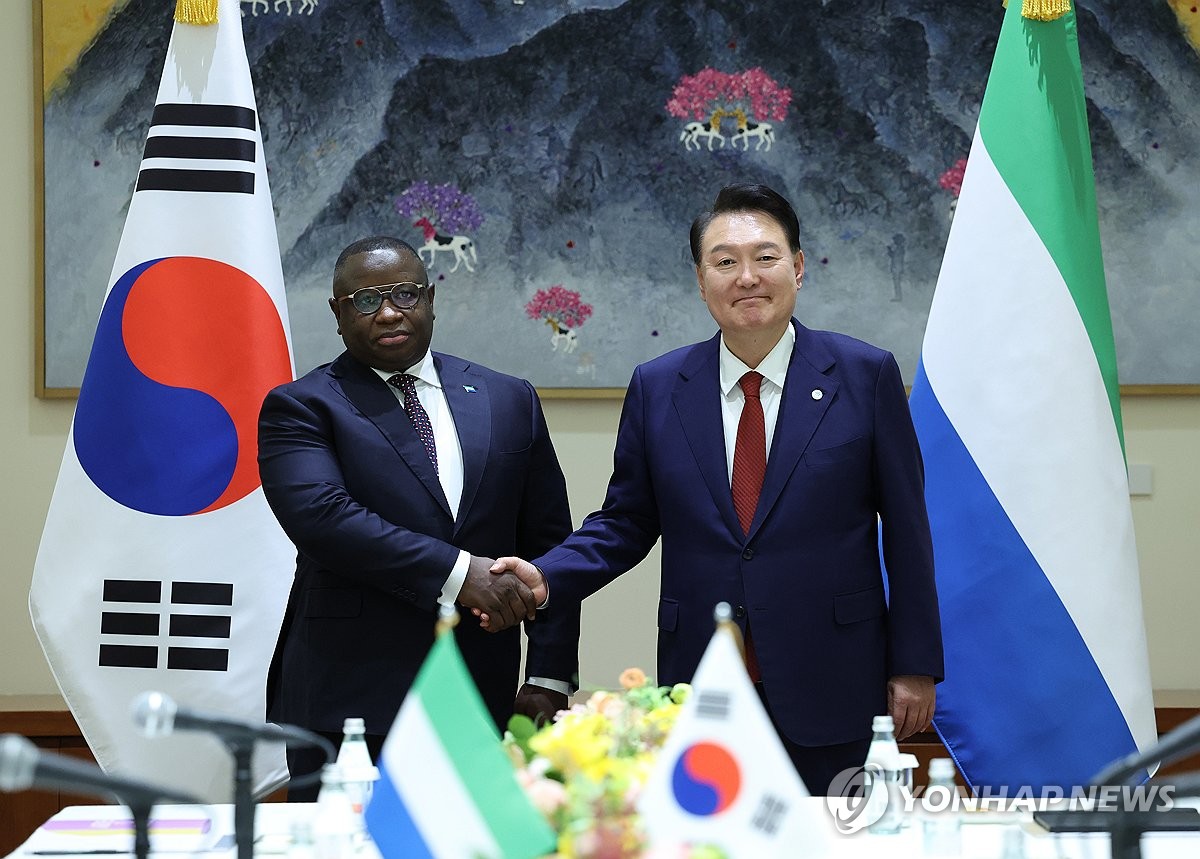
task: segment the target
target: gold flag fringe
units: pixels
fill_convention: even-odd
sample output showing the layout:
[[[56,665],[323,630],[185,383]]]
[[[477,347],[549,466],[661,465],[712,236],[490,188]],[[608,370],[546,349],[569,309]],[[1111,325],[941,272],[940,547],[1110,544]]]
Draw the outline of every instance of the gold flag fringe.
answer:
[[[1071,10],[1070,0],[1022,0],[1022,16],[1029,19],[1044,21],[1054,21],[1064,16]]]
[[[179,23],[202,25],[209,25],[217,23],[218,11],[218,0],[177,0],[175,9],[174,20]]]

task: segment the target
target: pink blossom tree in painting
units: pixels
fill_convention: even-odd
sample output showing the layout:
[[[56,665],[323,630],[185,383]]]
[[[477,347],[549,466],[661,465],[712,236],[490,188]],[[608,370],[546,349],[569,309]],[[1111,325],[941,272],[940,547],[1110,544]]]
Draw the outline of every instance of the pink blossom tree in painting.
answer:
[[[554,351],[558,351],[561,344],[565,353],[572,353],[577,345],[577,331],[592,314],[594,307],[581,301],[580,295],[577,291],[566,289],[559,283],[547,289],[539,289],[525,307],[527,318],[535,320],[543,320],[551,329],[551,344]]]
[[[939,186],[945,190],[950,191],[953,196],[950,205],[950,215],[953,216],[956,209],[957,200],[961,192],[961,188],[968,159],[960,158],[940,176],[938,182]]]
[[[706,140],[710,152],[716,143],[722,149],[730,138],[734,148],[740,140],[745,150],[753,139],[757,149],[769,149],[774,139],[773,124],[785,121],[792,94],[790,88],[782,87],[760,68],[756,67],[737,73],[726,73],[710,68],[680,78],[665,106],[670,115],[687,121],[680,137],[686,149],[700,149],[700,140]]]

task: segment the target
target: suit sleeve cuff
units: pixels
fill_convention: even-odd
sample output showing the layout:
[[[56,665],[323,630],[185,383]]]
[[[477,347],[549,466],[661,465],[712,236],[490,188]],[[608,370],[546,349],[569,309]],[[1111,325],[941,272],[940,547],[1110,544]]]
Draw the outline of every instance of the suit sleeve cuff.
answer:
[[[546,609],[549,605],[550,601],[549,583],[540,567],[535,567],[542,576],[546,589],[546,597],[537,607],[538,610]]]
[[[458,558],[442,588],[438,601],[441,605],[454,605],[464,584],[471,556],[468,552],[460,550]]]
[[[560,693],[569,697],[575,691],[569,682],[547,678],[532,676],[526,679],[527,684],[542,687]]]

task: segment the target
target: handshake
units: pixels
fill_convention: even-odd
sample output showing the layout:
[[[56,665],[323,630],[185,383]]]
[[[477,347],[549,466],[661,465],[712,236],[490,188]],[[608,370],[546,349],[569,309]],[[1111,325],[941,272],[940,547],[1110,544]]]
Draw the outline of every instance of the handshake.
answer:
[[[495,560],[471,555],[465,580],[459,593],[458,602],[470,610],[480,621],[480,625],[489,632],[499,632],[525,620],[533,620],[538,607],[546,603],[548,591],[544,576],[532,563],[516,557],[505,557]]]

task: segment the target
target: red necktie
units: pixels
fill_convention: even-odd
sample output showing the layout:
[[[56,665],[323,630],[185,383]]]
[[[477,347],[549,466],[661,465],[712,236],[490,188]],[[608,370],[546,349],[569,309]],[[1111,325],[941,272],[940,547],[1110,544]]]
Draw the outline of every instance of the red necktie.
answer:
[[[735,510],[744,533],[748,534],[758,502],[766,467],[765,420],[759,394],[762,375],[751,370],[738,380],[744,393],[745,400],[737,431],[734,455],[731,486]]]
[[[748,534],[757,507],[766,468],[765,420],[760,397],[761,374],[751,371],[742,376],[739,381],[745,400],[738,426],[735,445],[731,486],[735,510],[744,533]],[[760,673],[749,626],[747,622],[745,641],[747,670],[753,682],[760,681]]]
[[[409,374],[402,374],[398,373],[388,378],[388,383],[402,391],[404,399],[403,407],[411,420],[427,452],[436,473],[438,473],[438,462],[434,434],[428,414],[419,401],[415,387],[415,377]]]

